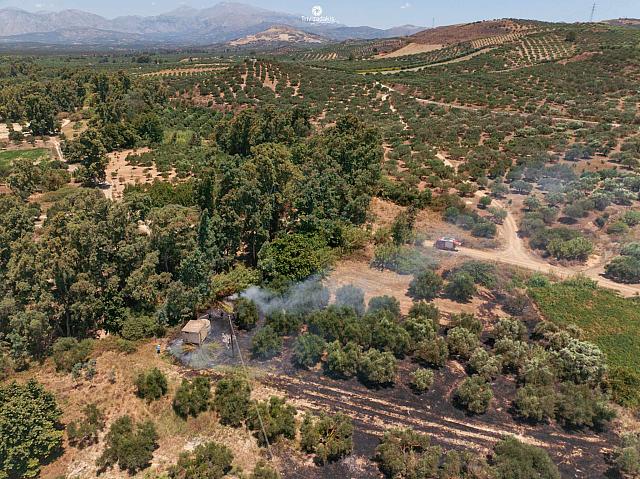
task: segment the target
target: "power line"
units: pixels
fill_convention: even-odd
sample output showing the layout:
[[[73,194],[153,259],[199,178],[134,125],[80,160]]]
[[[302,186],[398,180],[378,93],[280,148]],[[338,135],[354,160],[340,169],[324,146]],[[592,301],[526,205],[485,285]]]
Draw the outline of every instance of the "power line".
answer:
[[[597,5],[595,1],[592,6],[590,17],[590,23],[592,23],[594,18],[594,15],[596,8]]]
[[[249,375],[248,368],[245,363],[243,357],[235,332],[232,320],[231,319],[231,314],[228,317],[231,334],[231,346],[233,352],[233,341],[235,337],[236,346],[238,351],[239,357],[246,376],[248,379]],[[274,457],[268,437],[266,431],[260,410],[256,402],[255,406],[257,415],[259,422],[264,438],[268,453],[273,464],[275,468],[276,467],[273,461]]]

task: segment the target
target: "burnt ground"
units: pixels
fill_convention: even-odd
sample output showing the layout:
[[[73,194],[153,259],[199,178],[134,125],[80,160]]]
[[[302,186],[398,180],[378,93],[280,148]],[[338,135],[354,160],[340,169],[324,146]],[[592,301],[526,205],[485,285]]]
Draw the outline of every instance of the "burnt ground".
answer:
[[[424,394],[416,395],[408,386],[409,374],[418,367],[408,359],[399,362],[399,371],[395,386],[371,390],[356,379],[346,380],[333,379],[319,370],[300,370],[291,365],[291,337],[285,340],[284,353],[268,361],[258,361],[251,358],[249,350],[253,332],[238,331],[237,338],[248,366],[263,372],[258,380],[268,387],[282,392],[301,409],[345,413],[354,420],[354,454],[346,459],[324,466],[315,466],[306,455],[294,453],[288,448],[276,446],[275,451],[284,466],[281,470],[284,478],[369,478],[380,477],[377,467],[371,460],[384,430],[393,427],[412,428],[430,436],[433,444],[441,445],[445,450],[454,448],[474,450],[485,455],[504,435],[515,435],[525,442],[545,448],[566,478],[606,478],[609,468],[605,460],[615,445],[615,435],[607,431],[596,433],[590,430],[568,431],[556,423],[532,425],[516,421],[509,412],[510,400],[515,396],[516,384],[511,378],[502,376],[492,383],[494,398],[488,412],[479,416],[470,416],[453,405],[452,396],[455,386],[467,376],[463,368],[457,361],[449,361],[445,367],[437,371],[432,389]],[[212,332],[207,343],[219,343],[205,364],[199,364],[197,370],[240,364],[238,357],[233,357],[216,335],[226,329],[212,321]]]

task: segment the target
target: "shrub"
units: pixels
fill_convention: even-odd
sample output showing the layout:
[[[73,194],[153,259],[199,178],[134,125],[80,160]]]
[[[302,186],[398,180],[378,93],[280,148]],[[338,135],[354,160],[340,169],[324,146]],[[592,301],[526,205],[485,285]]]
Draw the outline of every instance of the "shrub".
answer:
[[[281,436],[292,440],[295,436],[296,430],[295,415],[296,417],[296,410],[292,405],[287,405],[284,399],[278,397],[272,396],[269,400],[255,403],[249,408],[249,413],[247,419],[247,425],[250,430],[255,431],[255,435],[261,445],[265,447],[266,443],[262,427],[263,425],[269,443],[275,443]],[[260,413],[260,419],[258,416],[258,409]]]
[[[230,449],[225,446],[212,441],[208,443],[197,446],[192,452],[182,453],[179,458],[176,465],[169,468],[169,477],[172,479],[221,479],[227,475],[232,469],[233,455]]]
[[[501,365],[499,359],[495,356],[492,355],[482,347],[478,347],[471,355],[468,365],[471,372],[483,377],[485,380],[489,381],[497,377],[501,370]]]
[[[526,385],[517,390],[514,402],[514,409],[517,415],[524,419],[536,422],[545,421],[555,416],[555,393],[552,387],[548,386]]]
[[[411,380],[410,385],[417,393],[421,393],[425,392],[430,389],[433,384],[434,380],[434,375],[433,371],[428,369],[421,368],[411,373]]]
[[[468,360],[479,344],[478,336],[464,327],[455,327],[447,332],[447,344],[450,355],[466,360]]]
[[[613,259],[612,261],[605,265],[605,272],[606,276],[617,282],[633,284],[640,282],[640,259],[635,256],[620,256]]]
[[[471,230],[471,234],[475,237],[484,238],[492,238],[496,236],[497,230],[497,226],[493,222],[483,219],[482,219],[475,223]]]
[[[473,297],[476,292],[476,287],[473,279],[468,273],[455,273],[450,277],[445,289],[446,295],[452,299],[459,302],[467,302]]]
[[[430,301],[436,298],[442,290],[443,284],[442,278],[436,273],[430,270],[425,270],[415,275],[410,283],[407,294],[415,300],[417,301],[422,300]]]
[[[310,368],[316,365],[320,360],[326,347],[326,343],[322,337],[313,334],[306,333],[298,337],[294,343],[293,348],[293,361],[298,367]]]
[[[59,421],[62,414],[57,405],[55,397],[33,379],[27,383],[22,385],[15,383],[0,387],[0,477],[14,478],[25,477],[38,477],[41,463],[61,449],[62,444],[63,430]]]
[[[421,341],[416,345],[414,353],[414,358],[422,364],[437,367],[441,367],[445,364],[449,354],[447,344],[444,338],[440,337],[434,337],[434,338]]]
[[[400,317],[400,304],[398,300],[394,297],[384,295],[386,296],[380,296],[374,297],[369,300],[367,312],[370,313],[374,313],[380,311],[387,311],[395,317]]]
[[[456,389],[454,393],[454,400],[456,404],[462,407],[470,413],[475,414],[482,414],[486,412],[493,397],[492,389],[485,379],[479,376],[471,376],[463,381]]]
[[[135,341],[156,336],[162,336],[164,333],[163,328],[160,326],[156,317],[146,316],[131,316],[124,321],[120,333],[124,340]]]
[[[371,349],[361,355],[358,367],[358,372],[360,377],[365,383],[373,385],[386,385],[394,382],[397,369],[397,364],[396,359],[391,352],[382,352],[376,349]]]
[[[551,460],[547,452],[540,448],[525,444],[513,437],[509,437],[502,440],[494,447],[492,459],[495,469],[496,475],[498,479],[525,479],[529,478],[548,479],[560,479],[560,474],[556,466]]]
[[[158,437],[154,424],[149,420],[135,425],[132,419],[128,416],[123,416],[115,420],[105,438],[105,449],[97,461],[98,468],[105,469],[117,464],[123,469],[132,474],[148,467],[153,457],[153,452],[158,447],[157,443]]]
[[[256,465],[249,479],[280,479],[280,475],[273,467],[263,460],[260,460]]]
[[[281,352],[283,343],[282,339],[271,326],[265,326],[256,332],[252,339],[251,348],[252,354],[254,358],[269,359],[277,355]]]
[[[479,336],[483,329],[483,323],[472,314],[470,313],[461,313],[459,314],[455,314],[451,316],[450,323],[452,328],[461,327],[471,332],[477,336]]]
[[[438,309],[435,305],[422,301],[414,302],[410,308],[408,316],[411,318],[425,318],[437,321],[439,318],[440,313]]]
[[[266,318],[265,325],[270,327],[280,336],[287,336],[295,334],[298,332],[302,323],[301,318],[299,315],[288,313],[282,310],[278,310],[270,314]]]
[[[614,418],[615,414],[609,407],[607,403],[607,399],[598,388],[594,388],[587,384],[562,383],[557,401],[556,418],[566,426],[577,428],[587,427],[599,429],[603,427],[605,423]]]
[[[172,405],[176,414],[185,419],[189,416],[195,417],[200,413],[205,411],[209,408],[211,400],[211,386],[209,378],[203,377],[196,377],[193,381],[183,380],[174,397]]]
[[[67,337],[57,339],[53,346],[53,358],[57,371],[70,372],[76,364],[86,362],[93,349],[93,341],[88,339],[80,341],[74,338]]]
[[[70,444],[79,448],[83,448],[96,443],[98,440],[98,433],[104,429],[105,425],[105,420],[103,412],[99,410],[95,403],[90,403],[84,408],[83,412],[84,416],[83,420],[77,422],[73,420],[67,427],[67,434]]]
[[[593,243],[587,239],[582,237],[579,237],[568,240],[554,239],[549,242],[546,248],[547,252],[558,259],[576,260],[585,261],[593,251]]]
[[[408,333],[411,343],[411,348],[415,351],[416,344],[424,340],[436,338],[435,337],[437,333],[437,328],[433,320],[425,317],[410,317],[401,325]]]
[[[530,347],[525,341],[515,341],[511,339],[501,339],[495,342],[494,347],[495,353],[500,356],[500,358],[504,371],[514,373],[520,370],[528,356],[530,352]]]
[[[251,389],[247,380],[238,375],[232,375],[219,380],[216,386],[214,401],[214,408],[218,414],[222,423],[229,426],[239,427],[247,417],[250,400]]]
[[[300,428],[301,438],[301,447],[303,451],[311,454],[315,454],[315,460],[320,463],[323,464],[336,460],[351,453],[353,449],[353,427],[351,419],[342,413],[338,413],[330,416],[324,413],[318,416],[306,415]]]
[[[154,368],[149,371],[139,373],[135,381],[136,393],[139,397],[148,401],[156,400],[165,395],[168,390],[168,386],[166,377],[158,368]]]
[[[598,384],[602,379],[606,370],[606,358],[603,352],[594,344],[575,339],[571,339],[567,345],[558,351],[558,357],[560,373],[562,378],[578,383]]]
[[[361,355],[362,355],[362,348],[354,342],[348,342],[343,348],[339,341],[335,341],[328,345],[327,352],[328,350],[326,365],[328,372],[334,375],[345,378],[353,377],[357,373]]]
[[[429,436],[414,431],[410,429],[395,429],[386,431],[376,451],[376,457],[380,470],[386,477],[396,479],[404,479],[437,477],[438,468],[442,452],[440,447],[431,445]]]
[[[640,475],[640,437],[639,433],[623,435],[621,446],[615,449],[614,454],[614,463],[616,468],[623,477],[636,477]]]
[[[510,339],[514,341],[517,341],[525,339],[527,335],[527,330],[525,325],[519,320],[511,318],[501,318],[495,326],[494,335],[497,340],[506,339]]]
[[[409,348],[411,343],[411,339],[406,329],[405,330],[391,314],[384,310],[376,313],[367,314],[362,320],[359,337],[361,338],[360,344],[364,347],[369,346],[384,351],[389,351],[398,357],[403,357]]]
[[[337,290],[336,293],[335,304],[338,306],[344,306],[352,308],[358,315],[363,315],[365,311],[364,291],[363,290],[352,285],[344,285]]]
[[[246,298],[241,298],[237,301],[236,310],[235,322],[240,329],[247,330],[253,329],[256,325],[259,318],[257,304],[253,301]]]

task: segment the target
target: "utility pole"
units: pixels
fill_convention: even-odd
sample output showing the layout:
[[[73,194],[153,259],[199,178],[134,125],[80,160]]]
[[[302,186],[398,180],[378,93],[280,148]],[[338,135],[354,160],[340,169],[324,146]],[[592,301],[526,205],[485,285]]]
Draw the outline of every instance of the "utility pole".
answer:
[[[594,2],[592,6],[590,17],[590,23],[592,23],[594,18],[594,14],[596,9],[596,2]]]

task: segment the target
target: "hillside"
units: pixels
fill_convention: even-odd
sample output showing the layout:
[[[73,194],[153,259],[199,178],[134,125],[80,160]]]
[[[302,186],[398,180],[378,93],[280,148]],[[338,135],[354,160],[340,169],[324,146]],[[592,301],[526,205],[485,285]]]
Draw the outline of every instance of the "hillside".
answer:
[[[230,42],[229,45],[235,46],[239,46],[259,44],[299,43],[304,44],[318,44],[328,42],[325,38],[286,26],[276,26],[252,35],[248,35]]]
[[[640,28],[640,19],[632,18],[621,18],[615,19],[605,21],[604,23],[614,26],[618,26],[636,28]]]
[[[530,22],[518,21],[509,19],[484,21],[466,24],[462,24],[439,27],[422,31],[411,36],[409,40],[414,43],[433,45],[452,44],[485,38],[522,32],[531,29],[534,23]]]

